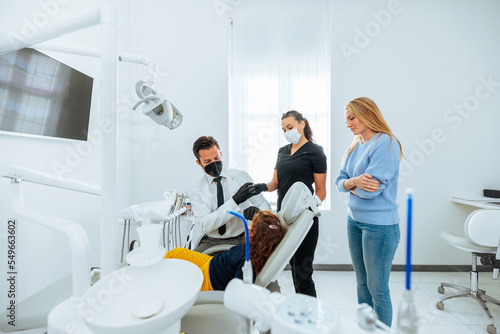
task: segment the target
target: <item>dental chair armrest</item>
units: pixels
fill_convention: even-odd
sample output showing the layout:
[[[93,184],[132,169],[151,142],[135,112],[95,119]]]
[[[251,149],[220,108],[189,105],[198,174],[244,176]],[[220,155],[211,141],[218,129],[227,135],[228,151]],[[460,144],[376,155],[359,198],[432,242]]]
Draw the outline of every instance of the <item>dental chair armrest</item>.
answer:
[[[204,253],[202,254],[211,255],[218,253],[227,251],[235,245],[231,244],[225,244],[223,245],[219,245],[213,246],[202,252]]]

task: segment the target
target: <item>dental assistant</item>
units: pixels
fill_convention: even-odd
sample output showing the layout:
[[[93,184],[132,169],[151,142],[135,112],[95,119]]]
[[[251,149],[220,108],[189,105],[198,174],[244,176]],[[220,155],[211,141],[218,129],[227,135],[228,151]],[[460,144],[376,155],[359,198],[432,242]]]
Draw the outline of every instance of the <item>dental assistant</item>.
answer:
[[[396,201],[400,160],[403,155],[401,144],[391,131],[376,104],[370,98],[360,97],[351,101],[346,105],[345,118],[348,127],[354,135],[354,140],[345,153],[339,175],[336,180],[336,186],[340,192],[349,192],[346,201],[347,208],[347,221],[348,243],[357,283],[357,298],[359,304],[366,303],[374,308],[380,320],[391,327],[393,313],[389,287],[389,277],[395,252],[400,239],[398,205]]]
[[[270,182],[255,185],[260,191],[278,191],[277,210],[281,209],[282,200],[290,187],[296,182],[302,182],[310,189],[311,193],[316,195],[322,202],[326,196],[326,175],[327,170],[326,157],[322,147],[314,143],[312,130],[307,119],[298,111],[292,110],[281,115],[282,127],[285,137],[290,144],[284,146],[279,149],[273,177]],[[315,217],[312,227],[290,261],[293,281],[296,292],[316,297],[315,285],[312,277],[314,256],[319,234],[318,217]]]

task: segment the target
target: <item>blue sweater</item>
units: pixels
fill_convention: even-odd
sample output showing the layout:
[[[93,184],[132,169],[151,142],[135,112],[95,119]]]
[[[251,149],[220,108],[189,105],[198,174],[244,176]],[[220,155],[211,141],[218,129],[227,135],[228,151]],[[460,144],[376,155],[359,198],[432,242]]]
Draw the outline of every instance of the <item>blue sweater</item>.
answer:
[[[391,137],[387,134],[377,133],[369,142],[365,143],[360,142],[346,159],[342,165],[339,175],[336,180],[336,185],[339,191],[344,192],[349,192],[344,187],[344,182],[349,179],[364,174],[369,174],[376,180],[380,181],[380,186],[378,190],[374,192],[370,192],[362,190],[356,187],[357,196],[350,191],[345,203],[348,207],[348,215],[357,222],[379,225],[391,225],[399,223],[399,216],[397,210],[399,206],[396,201],[399,172],[400,152],[399,146],[397,141],[393,136],[391,145]]]

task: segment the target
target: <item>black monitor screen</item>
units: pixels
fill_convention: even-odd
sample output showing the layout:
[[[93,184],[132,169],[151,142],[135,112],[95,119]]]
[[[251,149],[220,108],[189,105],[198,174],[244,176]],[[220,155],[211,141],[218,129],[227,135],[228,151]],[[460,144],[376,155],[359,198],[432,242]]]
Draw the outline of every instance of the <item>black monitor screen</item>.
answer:
[[[86,75],[36,50],[26,48],[0,56],[0,131],[5,131],[78,140],[87,140],[93,82],[93,78]]]

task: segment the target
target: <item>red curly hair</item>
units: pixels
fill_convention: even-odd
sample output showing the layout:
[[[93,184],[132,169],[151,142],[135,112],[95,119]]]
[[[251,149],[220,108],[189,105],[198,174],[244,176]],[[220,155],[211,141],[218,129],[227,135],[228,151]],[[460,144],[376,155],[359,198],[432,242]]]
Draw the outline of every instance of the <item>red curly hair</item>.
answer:
[[[267,261],[283,238],[286,233],[286,229],[281,224],[279,216],[266,209],[255,214],[252,220],[249,233],[250,235],[250,256],[253,270],[255,274],[259,274]]]

